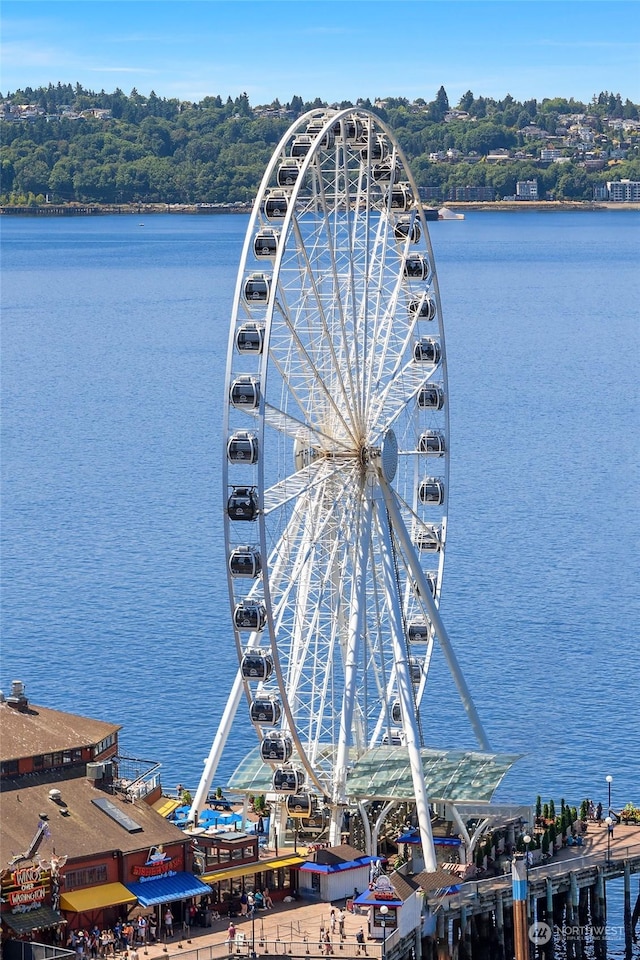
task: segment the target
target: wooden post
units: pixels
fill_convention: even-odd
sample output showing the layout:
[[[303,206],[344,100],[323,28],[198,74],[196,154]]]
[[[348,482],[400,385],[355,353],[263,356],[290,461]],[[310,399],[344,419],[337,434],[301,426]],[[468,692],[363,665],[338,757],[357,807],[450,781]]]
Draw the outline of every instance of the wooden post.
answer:
[[[565,896],[565,919],[564,921],[565,933],[563,938],[565,943],[566,954],[567,960],[574,960],[576,955],[575,948],[575,940],[573,934],[575,923],[573,896],[571,885]],[[570,880],[572,875],[570,873]]]
[[[449,960],[450,956],[449,949],[448,920],[442,911],[438,912],[437,929],[437,945],[436,950],[437,960]]]
[[[512,883],[515,960],[529,960],[529,944],[527,914],[527,901],[528,897],[526,871],[526,866],[523,856],[516,854],[512,863]]]
[[[629,860],[625,860],[624,867],[624,922],[625,950],[627,955],[631,957],[633,940],[633,934],[631,916],[631,873]]]
[[[607,951],[606,944],[606,934],[604,931],[606,920],[606,887],[602,868],[598,866],[596,870],[595,899],[594,899],[596,916],[594,926],[600,928],[594,935],[594,954],[597,960],[605,960]]]
[[[496,915],[495,913],[497,937],[499,954],[500,960],[504,960],[505,954],[504,914],[504,908],[503,897],[499,891],[496,896]]]
[[[544,917],[544,922],[549,926],[552,931],[554,930],[554,903],[552,879],[548,876],[545,880]],[[554,937],[552,936],[548,943],[541,948],[544,960],[553,960],[555,953]]]

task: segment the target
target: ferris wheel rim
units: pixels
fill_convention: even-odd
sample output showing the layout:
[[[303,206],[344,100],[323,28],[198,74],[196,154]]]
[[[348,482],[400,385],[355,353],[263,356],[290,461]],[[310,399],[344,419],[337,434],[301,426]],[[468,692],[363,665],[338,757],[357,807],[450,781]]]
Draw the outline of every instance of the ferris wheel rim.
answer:
[[[349,108],[336,112],[312,111],[298,120],[281,140],[266,170],[251,217],[244,246],[234,299],[232,333],[237,326],[252,239],[260,218],[260,212],[271,189],[274,174],[293,135],[318,116],[326,118],[316,134],[315,146],[308,152],[300,167],[299,179],[290,194],[291,199],[282,226],[282,233],[287,239],[296,235],[296,201],[300,194],[305,176],[319,150],[319,143],[335,125],[355,116],[364,117],[386,136],[393,145],[403,171],[416,197],[418,193],[407,163],[389,128],[375,114],[357,109]],[[298,421],[288,413],[286,428],[304,430],[317,441],[319,447],[331,440],[336,443],[336,449],[325,452],[325,478],[315,478],[316,485],[326,484],[356,462],[360,468],[367,457],[373,457],[377,449],[376,443],[362,443],[355,449],[355,438],[351,430],[352,447],[348,442],[349,430],[339,437],[320,429],[301,408]],[[258,519],[260,534],[260,551],[265,567],[262,572],[263,591],[275,670],[281,692],[286,688],[282,665],[278,664],[277,617],[271,596],[270,577],[273,573],[266,527],[270,513],[264,506],[270,495],[274,500],[274,487],[265,485],[262,460],[258,468],[260,511]],[[260,368],[261,408],[256,418],[256,431],[260,443],[264,445],[265,429],[280,417],[280,426],[286,434],[284,412],[274,405],[268,406],[266,398],[269,370],[268,361],[276,307],[275,298],[270,296],[265,315],[264,346],[266,359]],[[431,267],[430,284],[439,319],[440,359],[440,375],[446,391],[446,360],[440,298],[432,250],[424,212],[421,206],[414,212],[420,223]],[[229,434],[229,393],[231,388],[234,346],[230,337],[224,424],[225,434]],[[286,240],[277,252],[272,271],[273,289],[277,287],[286,247]],[[445,474],[448,482],[449,433],[447,404],[443,419]],[[297,496],[310,495],[313,477],[321,472],[319,467],[312,463],[307,465],[309,484],[298,489]],[[442,547],[438,566],[436,595],[438,599],[444,556],[444,541],[446,537],[446,511],[442,521]],[[296,739],[296,722],[285,695],[283,701],[289,733]],[[383,444],[392,432],[395,419],[380,422],[378,439]],[[238,656],[246,648],[258,648],[258,636],[243,644],[236,630]],[[225,518],[225,541],[228,556],[234,539],[230,534],[228,518]],[[225,502],[229,489],[229,468],[225,458],[223,476]],[[304,763],[317,789],[322,790],[324,785],[312,772],[313,764]],[[295,471],[280,480],[280,490],[299,473]],[[396,455],[396,467],[398,458],[414,455],[416,451],[400,450]],[[302,743],[296,742],[297,753],[305,755]],[[229,576],[232,607],[236,597]],[[332,474],[326,465],[329,461],[338,466]],[[334,412],[339,405],[334,396],[332,406]],[[395,420],[403,412],[398,407]],[[410,513],[410,505],[405,502],[405,510]],[[315,449],[311,443],[306,452]],[[338,420],[345,421],[338,411]],[[248,685],[244,686],[249,699]]]

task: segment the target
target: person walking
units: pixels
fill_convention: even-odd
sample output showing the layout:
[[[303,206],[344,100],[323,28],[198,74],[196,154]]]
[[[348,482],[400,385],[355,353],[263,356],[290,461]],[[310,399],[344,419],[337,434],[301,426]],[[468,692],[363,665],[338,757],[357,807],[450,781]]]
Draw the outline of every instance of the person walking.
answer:
[[[341,941],[344,940],[345,934],[345,922],[346,916],[344,910],[340,909],[338,916],[338,926],[339,934]]]
[[[236,929],[232,921],[231,921],[228,928],[227,933],[228,951],[230,956],[232,954],[235,941],[236,933]]]
[[[363,927],[361,926],[358,931],[356,935],[356,941],[358,945],[357,950],[356,956],[360,956],[361,950],[367,957],[367,948],[364,935]]]
[[[173,935],[173,915],[169,906],[164,915],[164,921],[165,931],[167,938],[172,937]]]

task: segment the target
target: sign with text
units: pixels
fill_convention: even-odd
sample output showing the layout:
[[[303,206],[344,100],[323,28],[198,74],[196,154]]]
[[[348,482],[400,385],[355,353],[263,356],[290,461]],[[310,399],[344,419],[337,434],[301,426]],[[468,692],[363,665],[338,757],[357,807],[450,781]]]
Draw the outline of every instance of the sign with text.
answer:
[[[37,865],[32,864],[15,868],[2,883],[1,888],[2,899],[9,903],[13,913],[27,912],[40,906],[47,898],[50,892],[50,873]]]

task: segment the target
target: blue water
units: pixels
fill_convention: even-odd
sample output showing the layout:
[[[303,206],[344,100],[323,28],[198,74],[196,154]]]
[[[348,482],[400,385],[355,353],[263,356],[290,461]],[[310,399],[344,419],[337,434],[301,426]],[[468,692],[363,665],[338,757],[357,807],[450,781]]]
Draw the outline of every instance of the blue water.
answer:
[[[1,690],[21,678],[32,702],[123,723],[121,749],[133,756],[162,761],[164,785],[197,785],[236,667],[228,616],[221,515],[221,414],[228,321],[247,217],[158,215],[68,219],[2,218],[2,627]],[[605,775],[613,775],[613,805],[640,804],[639,479],[639,213],[616,211],[609,213],[469,213],[465,221],[433,224],[431,230],[443,300],[449,362],[452,457],[448,550],[441,610],[494,749],[524,754],[497,791],[497,799],[533,803],[537,794],[578,804],[583,797],[606,800]],[[425,730],[433,746],[475,745],[445,669],[427,711]],[[240,719],[216,781],[222,783],[254,739],[250,725]]]

